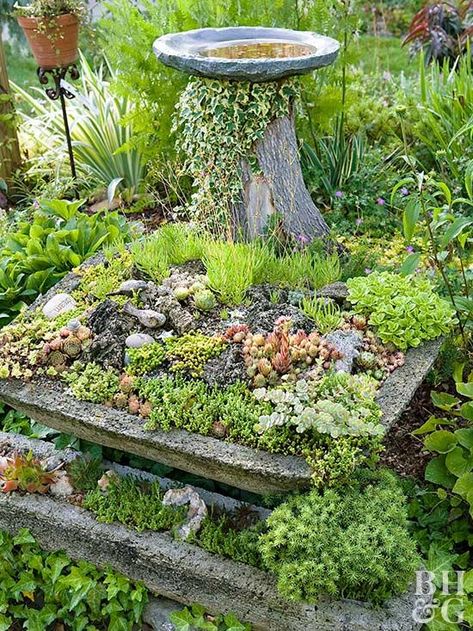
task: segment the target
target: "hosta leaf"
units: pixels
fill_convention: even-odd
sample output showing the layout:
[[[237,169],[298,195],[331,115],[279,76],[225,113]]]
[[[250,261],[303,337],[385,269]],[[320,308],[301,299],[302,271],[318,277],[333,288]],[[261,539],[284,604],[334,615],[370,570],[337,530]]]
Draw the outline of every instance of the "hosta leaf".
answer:
[[[435,406],[443,410],[449,411],[461,401],[456,397],[447,393],[442,392],[438,392],[432,391],[431,396],[432,401]]]
[[[468,452],[468,457],[465,457],[467,454],[463,448],[459,447],[455,447],[453,450],[446,455],[445,462],[447,469],[454,475],[458,477],[471,470],[473,466],[473,459]]]

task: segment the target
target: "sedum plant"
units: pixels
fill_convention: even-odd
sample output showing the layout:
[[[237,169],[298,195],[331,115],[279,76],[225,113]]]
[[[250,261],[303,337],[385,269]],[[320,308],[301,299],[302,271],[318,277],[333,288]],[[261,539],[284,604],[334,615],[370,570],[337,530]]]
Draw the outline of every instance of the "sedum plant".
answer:
[[[351,485],[338,490],[330,489],[320,492],[316,490],[294,497],[274,510],[267,520],[268,530],[260,539],[263,562],[278,577],[278,590],[288,599],[315,604],[320,597],[327,595],[333,598],[347,598],[378,603],[403,592],[412,581],[420,562],[414,541],[408,533],[405,498],[395,477],[387,471],[370,472],[366,470],[351,481]]]
[[[336,303],[332,300],[314,296],[312,297],[305,296],[302,301],[302,311],[315,323],[318,330],[324,335],[338,328],[343,322],[343,317],[340,309]]]
[[[449,303],[435,293],[430,282],[425,278],[399,275],[388,272],[375,272],[366,277],[353,278],[347,281],[348,291],[348,299],[352,304],[355,312],[369,317],[369,324],[376,327],[377,334],[383,343],[391,343],[401,350],[419,346],[423,342],[437,337],[449,331],[454,322],[454,312]]]
[[[336,373],[324,377],[320,383],[307,381],[302,379],[293,384],[289,384],[273,389],[259,388],[253,393],[257,400],[272,404],[273,410],[270,414],[260,416],[256,429],[260,434],[275,426],[292,426],[297,433],[313,431],[323,434],[327,434],[334,438],[345,435],[358,436],[381,436],[384,432],[384,427],[380,424],[381,412],[374,400],[376,389],[376,381],[364,375],[350,375],[346,373]]]
[[[106,370],[97,364],[93,363],[89,363],[85,365],[79,362],[75,362],[69,370],[62,375],[64,379],[69,386],[72,393],[77,399],[94,403],[104,403],[112,399],[119,389],[119,378],[115,371],[111,369]]]

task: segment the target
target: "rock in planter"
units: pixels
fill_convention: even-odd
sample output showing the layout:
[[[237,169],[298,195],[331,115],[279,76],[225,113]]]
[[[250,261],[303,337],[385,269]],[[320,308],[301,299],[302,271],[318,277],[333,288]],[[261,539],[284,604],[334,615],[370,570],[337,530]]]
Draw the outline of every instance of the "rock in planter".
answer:
[[[139,309],[130,303],[127,303],[123,308],[123,312],[132,316],[136,318],[144,327],[149,328],[155,328],[160,327],[164,325],[166,321],[166,316],[162,313],[149,309]]]
[[[156,340],[151,336],[144,333],[135,333],[127,337],[125,341],[126,348],[139,348],[145,345],[153,343]]]
[[[54,296],[44,305],[42,310],[44,315],[49,319],[53,319],[58,316],[73,310],[76,308],[77,304],[74,298],[69,294],[63,293],[59,293]]]
[[[361,333],[352,330],[348,331],[337,330],[325,336],[325,339],[329,342],[339,351],[343,354],[343,358],[336,361],[335,366],[336,371],[341,372],[346,372],[351,373],[352,371],[354,361],[359,354],[359,350],[358,349],[362,347],[363,341]]]

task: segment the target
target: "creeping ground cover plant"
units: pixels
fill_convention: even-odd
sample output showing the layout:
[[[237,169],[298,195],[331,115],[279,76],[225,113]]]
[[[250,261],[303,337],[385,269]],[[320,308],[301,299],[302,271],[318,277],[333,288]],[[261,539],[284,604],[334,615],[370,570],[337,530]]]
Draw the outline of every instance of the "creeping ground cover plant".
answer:
[[[346,281],[349,290],[348,298],[357,313],[369,316],[369,323],[376,327],[377,334],[384,343],[392,343],[401,350],[418,346],[423,342],[448,332],[454,323],[454,311],[447,301],[438,296],[427,279],[400,275],[387,272],[375,272],[366,277],[353,278]]]

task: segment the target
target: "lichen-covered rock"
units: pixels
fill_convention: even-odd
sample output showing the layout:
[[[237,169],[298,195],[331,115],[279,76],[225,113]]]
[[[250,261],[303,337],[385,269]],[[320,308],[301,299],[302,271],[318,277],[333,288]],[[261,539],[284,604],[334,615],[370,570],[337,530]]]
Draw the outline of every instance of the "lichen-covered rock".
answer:
[[[83,355],[83,359],[85,363],[94,362],[98,363],[107,368],[113,367],[119,369],[123,367],[124,354],[123,351],[127,337],[136,329],[136,319],[120,311],[120,307],[113,300],[106,300],[93,311],[88,320],[88,324],[94,334],[92,342]]]
[[[240,347],[232,344],[228,346],[218,357],[213,358],[207,362],[204,368],[203,380],[210,386],[218,385],[222,387],[237,381],[245,381],[248,379],[245,366]]]
[[[164,314],[154,310],[148,309],[140,309],[136,307],[131,303],[127,303],[123,308],[123,312],[135,318],[146,328],[157,328],[163,326],[166,321],[166,317]]]
[[[363,339],[362,334],[358,331],[351,330],[347,331],[341,330],[337,330],[325,336],[325,339],[333,345],[337,350],[343,354],[342,358],[337,360],[335,364],[335,371],[352,373],[353,363],[358,356],[363,345]]]
[[[163,498],[163,504],[173,506],[183,506],[189,504],[189,508],[186,521],[178,530],[179,534],[184,540],[188,538],[191,533],[196,533],[200,528],[204,519],[207,515],[207,508],[205,503],[195,489],[190,486],[185,486],[184,488],[178,489],[171,489],[166,492]]]

